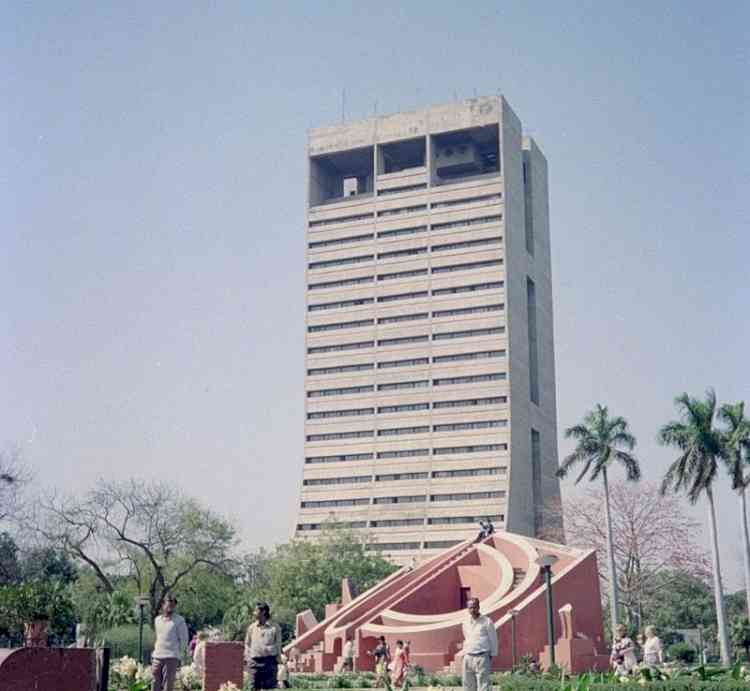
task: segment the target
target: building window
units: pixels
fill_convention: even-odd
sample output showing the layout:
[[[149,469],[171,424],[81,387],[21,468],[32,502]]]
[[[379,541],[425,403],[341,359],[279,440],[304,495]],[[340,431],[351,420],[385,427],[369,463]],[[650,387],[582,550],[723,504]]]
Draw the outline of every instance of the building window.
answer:
[[[410,542],[396,543],[390,542],[392,543],[371,543],[366,545],[366,549],[372,551],[393,551],[416,550],[420,548],[420,542]]]
[[[438,356],[434,356],[432,359],[433,363],[451,362],[473,360],[478,360],[504,357],[507,352],[503,349],[498,350],[492,350],[453,354]]]
[[[374,319],[364,319],[362,320],[357,320],[320,325],[308,326],[308,332],[313,333],[329,331],[364,327],[374,325]]]
[[[403,344],[424,342],[429,340],[429,335],[420,335],[416,336],[402,337],[383,339],[378,340],[378,346],[390,346]]]
[[[349,244],[366,241],[374,239],[374,234],[370,233],[368,234],[364,234],[328,240],[318,241],[308,243],[308,249],[316,249],[334,246]]]
[[[427,210],[427,204],[416,205],[405,207],[382,210],[377,212],[377,217],[388,217],[422,212]]]
[[[395,316],[378,318],[378,324],[398,323],[402,322],[420,320],[429,318],[429,313],[419,313],[404,315],[397,315]]]
[[[525,242],[527,251],[532,257],[534,254],[534,239],[533,206],[533,188],[531,170],[531,164],[528,152],[524,152],[523,171],[524,192],[525,212]]]
[[[433,386],[448,385],[457,385],[492,381],[505,380],[507,376],[503,371],[502,373],[492,373],[466,376],[443,378],[433,379]]]
[[[486,268],[493,266],[498,266],[503,264],[503,259],[496,259],[494,260],[487,260],[451,265],[435,267],[431,270],[433,274],[448,273],[453,272]]]
[[[496,451],[507,451],[507,443],[500,443],[498,444],[488,444],[464,446],[435,448],[433,450],[433,455],[450,455],[468,453],[478,453]]]
[[[434,541],[424,541],[424,549],[446,549],[452,547],[461,543],[461,540],[438,540]]]
[[[420,358],[402,359],[402,360],[378,362],[376,367],[379,369],[385,369],[416,366],[429,364],[429,357],[422,357]]]
[[[475,240],[466,241],[435,245],[431,245],[431,251],[434,252],[446,251],[490,245],[494,245],[502,243],[503,239],[501,235],[496,237],[475,239]]]
[[[538,351],[537,326],[535,283],[527,276],[527,315],[528,331],[529,353],[529,377],[530,399],[532,403],[539,405],[539,374]]]
[[[364,255],[331,260],[312,262],[308,264],[308,269],[313,270],[341,266],[352,264],[362,263],[374,260],[374,255],[370,254],[371,255]]]
[[[504,514],[495,514],[497,515],[485,516],[460,516],[432,517],[427,519],[428,525],[440,525],[463,524],[476,524],[481,520],[486,520],[488,519],[494,523],[500,523],[504,521]]]
[[[349,395],[370,392],[374,390],[373,385],[366,385],[362,386],[342,387],[317,390],[311,390],[307,392],[307,397],[312,398],[325,397],[343,395]]]
[[[427,275],[429,270],[426,268],[423,269],[411,270],[389,273],[379,274],[377,276],[378,281],[391,280],[420,276]]]
[[[534,512],[534,520],[535,534],[538,535],[542,533],[543,525],[542,483],[541,454],[541,443],[539,431],[531,429],[530,438],[531,450],[532,490],[532,501]]]
[[[502,214],[481,217],[448,222],[436,223],[431,223],[431,229],[435,231],[458,228],[468,226],[483,225],[493,223],[497,223],[502,221]]]
[[[439,424],[433,426],[433,432],[439,432],[456,431],[478,429],[496,428],[507,427],[507,420],[504,419],[500,420],[478,421],[455,423]]]
[[[372,500],[374,504],[393,504],[416,503],[424,503],[426,500],[426,496],[422,494],[423,495],[408,495],[402,496],[380,497],[376,497]]]
[[[407,518],[405,519],[387,519],[370,521],[370,527],[403,527],[420,525],[424,524],[424,518]]]
[[[384,196],[394,194],[410,192],[426,189],[426,183],[421,183],[419,184],[415,184],[378,190],[378,196]]]
[[[506,331],[504,326],[503,326],[478,329],[449,332],[437,333],[432,336],[434,341],[483,336],[498,334],[502,334]]]
[[[395,481],[418,480],[428,479],[429,475],[427,472],[410,472],[406,473],[375,475],[375,481],[378,482]]]
[[[482,476],[505,475],[507,471],[507,467],[503,466],[498,467],[483,468],[467,469],[463,469],[440,471],[433,471],[432,477],[435,479],[439,479],[463,477],[477,477]]]
[[[357,506],[369,504],[369,499],[365,498],[356,498],[354,499],[324,500],[318,501],[303,501],[299,504],[303,509],[343,507]]]
[[[377,453],[377,458],[382,459],[401,458],[410,457],[429,456],[431,450],[427,449],[408,449],[404,450],[384,451]]]
[[[367,213],[365,214],[361,214],[314,221],[309,221],[309,228],[319,228],[327,226],[349,223],[351,223],[373,218],[373,213]]]
[[[429,296],[429,292],[425,290],[426,291],[417,291],[390,295],[380,296],[376,299],[378,303],[383,303],[409,299],[417,299]]]
[[[308,290],[315,290],[336,288],[364,284],[374,282],[374,276],[365,276],[337,281],[333,281],[309,284],[308,285]]]
[[[306,441],[310,442],[343,440],[345,439],[374,437],[374,430],[367,430],[365,431],[357,431],[334,433],[318,434],[306,435]]]
[[[430,409],[430,403],[409,403],[411,404],[406,404],[383,406],[377,408],[377,412],[380,414],[384,414],[402,412],[410,412]]]
[[[455,316],[502,311],[504,310],[504,303],[497,303],[497,304],[468,307],[433,311],[432,315],[434,318]]]
[[[381,231],[376,234],[379,239],[412,235],[422,232],[426,232],[429,226],[423,225],[420,226],[394,229],[393,230]]]
[[[329,478],[307,479],[303,480],[303,486],[321,486],[345,484],[364,483],[368,483],[372,481],[372,476],[368,475],[364,476],[355,476],[343,477]]]
[[[411,427],[394,428],[382,429],[377,431],[377,436],[395,436],[411,434],[426,433],[430,431],[429,426],[409,426]]]
[[[503,196],[499,193],[491,194],[444,201],[440,202],[433,202],[430,208],[435,209],[451,207],[473,203],[484,202],[492,202],[501,200]]]
[[[365,341],[363,342],[353,342],[341,344],[334,344],[326,346],[322,346],[308,347],[307,353],[310,354],[333,352],[362,349],[374,347],[374,341]]]
[[[506,493],[503,489],[498,491],[490,491],[470,492],[458,493],[436,494],[431,495],[430,500],[432,502],[457,501],[474,501],[498,498],[505,498]]]
[[[377,388],[380,391],[388,391],[404,389],[424,388],[429,386],[429,380],[417,380],[419,381],[398,382],[383,384],[379,384]]]
[[[350,372],[365,371],[374,369],[374,363],[365,363],[361,364],[349,365],[332,367],[312,368],[307,370],[308,375],[312,376],[336,374]]]
[[[323,529],[325,527],[329,527],[351,529],[358,529],[367,527],[367,521],[351,521],[349,522],[327,522],[326,524],[316,523],[297,524],[297,531],[303,532],[304,531],[315,531]]]
[[[396,250],[379,253],[377,256],[379,260],[386,259],[423,254],[428,252],[428,247],[424,247],[403,249],[401,250]]]
[[[493,397],[488,397],[467,399],[444,401],[437,401],[433,403],[433,409],[464,407],[472,407],[488,405],[505,404],[507,403],[507,396],[495,396]]]
[[[374,303],[374,298],[359,298],[361,299],[356,299],[325,303],[312,304],[308,306],[308,311],[311,312],[342,308],[361,306]]]
[[[432,292],[432,296],[458,294],[470,292],[476,292],[485,290],[500,289],[504,288],[504,281],[494,281],[475,284],[438,289],[434,289]]]
[[[357,409],[334,410],[310,412],[306,415],[308,420],[317,419],[335,418],[357,416],[370,415],[374,414],[374,408],[359,408]]]
[[[305,462],[307,464],[315,464],[341,462],[365,460],[371,460],[375,457],[373,453],[359,453],[357,454],[345,454],[321,456],[316,456],[306,457]]]

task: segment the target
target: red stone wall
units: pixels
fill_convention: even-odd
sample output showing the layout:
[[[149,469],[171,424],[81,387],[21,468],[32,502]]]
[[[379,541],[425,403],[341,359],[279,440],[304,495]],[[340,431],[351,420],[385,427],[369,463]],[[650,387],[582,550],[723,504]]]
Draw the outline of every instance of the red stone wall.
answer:
[[[95,649],[41,648],[32,648],[6,649],[0,650],[0,691],[96,691],[96,670]]]
[[[227,682],[233,682],[238,688],[243,689],[243,678],[244,664],[243,660],[244,644],[240,642],[207,642],[205,652],[204,691],[217,691],[220,686]]]

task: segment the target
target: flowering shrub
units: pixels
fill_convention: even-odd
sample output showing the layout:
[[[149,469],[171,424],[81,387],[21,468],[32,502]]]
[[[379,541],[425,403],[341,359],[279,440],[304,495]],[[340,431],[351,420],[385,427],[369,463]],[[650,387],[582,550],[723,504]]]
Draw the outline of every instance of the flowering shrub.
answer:
[[[218,690],[219,691],[243,691],[237,687],[234,683],[230,682],[226,682],[220,686]]]
[[[202,683],[199,676],[191,665],[185,665],[178,670],[177,679],[183,691],[200,691],[202,688]]]

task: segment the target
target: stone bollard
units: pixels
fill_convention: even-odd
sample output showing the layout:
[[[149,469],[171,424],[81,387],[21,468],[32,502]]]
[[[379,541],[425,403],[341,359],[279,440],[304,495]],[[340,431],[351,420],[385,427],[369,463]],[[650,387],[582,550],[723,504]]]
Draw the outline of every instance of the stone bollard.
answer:
[[[227,682],[233,682],[239,689],[243,688],[244,656],[244,644],[240,642],[208,641],[205,648],[205,663],[203,681],[203,691],[217,691],[221,685]]]

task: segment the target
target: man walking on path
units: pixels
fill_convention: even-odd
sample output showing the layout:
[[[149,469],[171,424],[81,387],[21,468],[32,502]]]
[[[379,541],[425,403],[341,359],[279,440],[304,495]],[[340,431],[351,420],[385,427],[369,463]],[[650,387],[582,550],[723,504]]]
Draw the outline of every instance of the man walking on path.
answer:
[[[156,639],[154,650],[152,654],[152,670],[153,674],[152,691],[174,691],[176,674],[183,654],[188,644],[188,631],[184,618],[175,613],[177,601],[173,595],[167,595],[162,606],[162,614],[156,617],[154,626]]]
[[[341,672],[354,672],[354,644],[351,638],[348,635],[342,651],[342,659]]]
[[[248,627],[245,639],[245,649],[248,660],[248,671],[250,679],[250,688],[256,691],[260,689],[274,689],[277,685],[278,657],[281,652],[282,639],[280,626],[270,621],[270,608],[266,602],[257,602],[255,609],[255,621]]]
[[[490,679],[492,659],[497,653],[498,647],[497,634],[492,620],[480,614],[479,598],[470,598],[467,603],[468,617],[463,626],[463,685],[464,691],[491,691]]]

